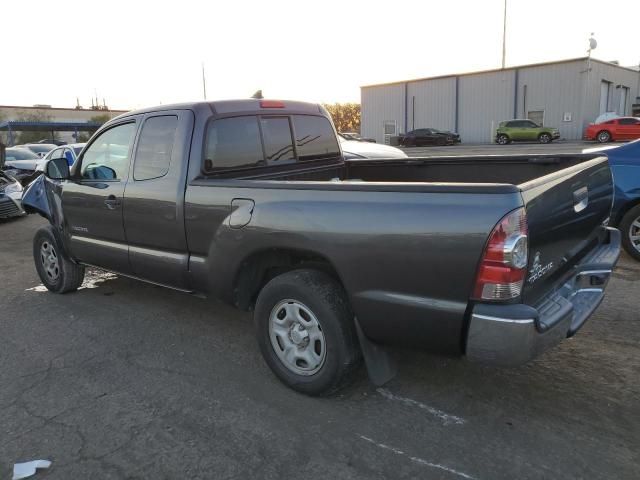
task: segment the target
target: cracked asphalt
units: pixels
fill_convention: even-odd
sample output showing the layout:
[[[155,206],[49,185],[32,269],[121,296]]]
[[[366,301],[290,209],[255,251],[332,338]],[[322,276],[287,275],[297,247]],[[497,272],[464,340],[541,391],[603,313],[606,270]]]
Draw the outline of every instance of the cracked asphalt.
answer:
[[[339,396],[327,399],[307,398],[282,386],[263,363],[254,340],[250,315],[221,304],[119,277],[101,277],[99,272],[92,272],[93,287],[62,296],[40,291],[31,253],[32,234],[45,220],[34,216],[0,223],[0,480],[9,479],[13,463],[39,459],[52,460],[52,467],[33,478],[56,479],[299,478],[328,479],[640,479],[640,264],[623,255],[601,308],[577,335],[523,368],[507,370],[475,366],[457,358],[446,358],[413,351],[397,351],[399,375],[379,392],[368,383],[363,370],[359,381]]]

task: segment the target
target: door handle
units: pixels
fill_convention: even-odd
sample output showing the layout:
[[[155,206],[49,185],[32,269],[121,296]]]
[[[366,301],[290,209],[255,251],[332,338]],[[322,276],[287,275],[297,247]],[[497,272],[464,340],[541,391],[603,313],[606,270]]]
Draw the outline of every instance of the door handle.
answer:
[[[120,202],[115,195],[109,195],[104,201],[104,203],[108,209],[113,210],[118,206],[120,205]]]

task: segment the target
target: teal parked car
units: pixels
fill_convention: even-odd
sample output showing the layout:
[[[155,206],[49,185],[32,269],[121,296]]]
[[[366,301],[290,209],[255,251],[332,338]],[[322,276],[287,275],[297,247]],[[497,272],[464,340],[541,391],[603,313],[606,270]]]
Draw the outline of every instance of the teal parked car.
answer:
[[[533,121],[526,119],[520,120],[511,120],[501,122],[496,132],[495,142],[501,145],[505,145],[515,141],[519,141],[532,142],[537,141],[544,144],[550,143],[554,140],[560,138],[560,134],[557,128],[539,126]]]

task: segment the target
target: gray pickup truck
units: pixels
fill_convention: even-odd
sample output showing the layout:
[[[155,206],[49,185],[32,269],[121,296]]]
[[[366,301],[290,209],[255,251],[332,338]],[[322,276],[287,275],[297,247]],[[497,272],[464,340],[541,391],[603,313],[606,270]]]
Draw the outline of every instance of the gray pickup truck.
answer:
[[[466,356],[471,360],[505,366],[520,365],[578,330],[598,306],[620,250],[620,233],[607,226],[613,198],[612,178],[606,157],[595,155],[549,155],[344,161],[328,112],[316,104],[262,99],[170,105],[131,112],[109,121],[93,136],[70,171],[65,159],[51,159],[44,174],[29,186],[23,198],[25,207],[46,217],[51,224],[35,233],[33,249],[36,268],[44,285],[54,293],[74,292],[82,283],[85,266],[93,266],[182,291],[216,297],[254,313],[257,339],[266,363],[285,384],[306,394],[328,394],[348,382],[363,356],[371,376],[379,382],[390,370],[386,346],[401,345]]]

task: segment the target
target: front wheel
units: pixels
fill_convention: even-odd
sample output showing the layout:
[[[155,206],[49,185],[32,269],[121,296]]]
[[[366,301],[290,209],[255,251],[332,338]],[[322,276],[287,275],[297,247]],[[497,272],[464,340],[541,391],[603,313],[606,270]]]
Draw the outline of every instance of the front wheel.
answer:
[[[501,134],[497,136],[496,142],[501,145],[507,145],[509,142],[509,138],[508,136],[504,134]]]
[[[347,384],[361,359],[355,328],[354,319],[344,289],[327,273],[314,270],[295,270],[280,275],[268,282],[258,296],[254,316],[257,338],[263,357],[270,368],[283,383],[295,390],[310,395],[329,395]]]
[[[622,243],[624,248],[630,256],[639,261],[640,261],[640,205],[637,205],[627,212],[620,223],[620,229],[622,233]]]
[[[552,139],[551,135],[547,133],[543,133],[539,135],[538,139],[540,143],[545,144],[551,143]]]
[[[64,253],[60,247],[50,225],[39,229],[34,236],[33,249],[33,253],[36,269],[43,284],[49,291],[56,293],[65,293],[77,290],[81,285],[84,279],[85,270],[83,266],[73,263]]]

